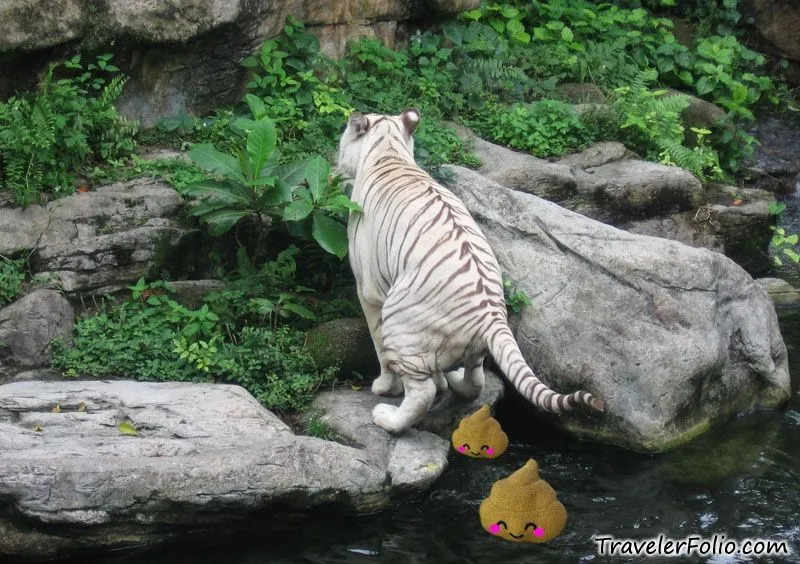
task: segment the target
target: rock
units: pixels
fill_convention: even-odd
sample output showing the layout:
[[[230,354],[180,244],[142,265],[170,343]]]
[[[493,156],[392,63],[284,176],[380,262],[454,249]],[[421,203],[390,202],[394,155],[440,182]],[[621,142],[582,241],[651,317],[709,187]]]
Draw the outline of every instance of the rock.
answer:
[[[571,169],[583,170],[630,158],[634,156],[622,143],[610,141],[593,144],[581,152],[571,154],[556,163],[567,166]]]
[[[488,142],[478,137],[468,129],[460,125],[454,125],[458,134],[472,144],[474,152],[482,163],[479,172],[487,178],[504,185],[557,202],[564,201],[576,193],[576,179],[569,167],[561,164],[556,164]]]
[[[604,225],[531,195],[508,190],[463,167],[447,166],[453,189],[477,219],[497,255],[502,268],[533,301],[535,306],[524,310],[516,334],[523,354],[548,384],[562,392],[585,388],[605,400],[605,414],[569,413],[552,418],[560,426],[581,437],[604,441],[640,451],[663,451],[686,442],[735,412],[781,405],[791,397],[786,351],[772,303],[746,272],[721,254],[663,239],[632,234]]]
[[[753,18],[753,24],[756,30],[777,49],[782,56],[800,62],[800,38],[796,32],[800,27],[800,6],[793,0],[743,0],[741,9],[744,13]]]
[[[58,338],[70,343],[74,318],[74,311],[68,301],[59,292],[43,289],[32,292],[0,310],[0,363],[8,365],[22,367],[35,367],[50,366],[51,341]]]
[[[479,171],[485,177],[504,186],[541,197],[597,220],[611,223],[636,218],[651,217],[700,207],[703,200],[703,186],[691,173],[682,169],[629,158],[630,154],[620,143],[600,143],[589,148],[586,152],[574,155],[553,163],[482,140],[460,125],[457,129],[460,136],[472,142],[474,151],[483,164]]]
[[[50,219],[47,227],[33,251],[31,262],[34,273],[54,276],[59,287],[69,295],[101,294],[118,290],[125,287],[142,276],[160,274],[161,269],[174,266],[176,255],[180,255],[180,246],[195,229],[184,226],[178,215],[183,205],[179,195],[163,182],[150,178],[139,178],[133,180],[100,187],[87,193],[78,193],[49,203],[46,207]]]
[[[702,247],[723,253],[752,274],[767,271],[771,266],[768,249],[772,234],[770,227],[775,219],[769,212],[769,202],[774,199],[772,195],[762,190],[741,188],[710,183],[707,187],[705,198],[709,202],[695,210],[640,220],[616,222],[615,226],[633,233],[667,238],[695,247]]]
[[[636,218],[643,218],[684,211],[697,208],[703,202],[703,186],[691,173],[682,169],[649,162],[629,159],[613,162],[596,167],[575,171],[578,195],[563,204],[567,208],[597,220],[609,223]]]
[[[26,0],[10,0],[0,4],[0,52],[6,52],[17,49],[22,50],[39,50],[75,40],[83,34],[86,15],[84,11],[86,2],[79,0],[54,0],[45,7]]]
[[[789,112],[779,115],[758,117],[749,132],[759,140],[759,144],[755,149],[755,153],[747,171],[752,178],[754,186],[778,194],[794,194],[800,191],[800,116]]]
[[[14,255],[35,248],[47,228],[49,221],[49,216],[45,208],[41,206],[29,206],[25,208],[15,207],[6,207],[0,208],[0,254],[5,256]]]
[[[590,83],[559,83],[556,87],[556,93],[560,99],[572,104],[607,104],[608,100],[602,90],[597,85]]]
[[[690,173],[682,169],[639,160],[619,142],[602,142],[552,163],[480,139],[467,129],[458,125],[458,134],[473,143],[475,153],[484,164],[479,170],[485,177],[507,187],[541,197],[586,216],[632,232],[676,240],[694,246],[701,246],[724,253],[755,275],[769,268],[769,260],[765,251],[772,236],[770,229],[773,219],[768,212],[768,202],[773,198],[767,191],[710,185],[706,188]]]
[[[311,329],[307,334],[306,348],[319,368],[338,366],[341,377],[348,378],[358,374],[370,381],[380,373],[380,367],[371,337],[365,319],[360,318],[341,318],[322,323]]]
[[[663,96],[679,95],[685,97],[688,103],[687,107],[681,112],[681,117],[687,129],[686,134],[691,134],[689,128],[693,127],[713,130],[728,124],[728,116],[726,111],[718,106],[712,103],[682,91],[672,89],[668,89],[668,93]]]
[[[170,281],[169,283],[175,291],[173,296],[175,300],[184,305],[191,308],[196,308],[201,306],[206,295],[212,292],[220,292],[225,289],[226,285],[222,280],[206,279],[208,280],[198,280]]]
[[[800,309],[800,291],[785,280],[774,278],[760,278],[755,280],[768,295],[778,309],[784,310],[789,310]]]
[[[162,118],[176,115],[181,111],[199,115],[240,102],[249,72],[239,64],[264,41],[280,33],[288,16],[293,16],[306,23],[310,32],[319,36],[323,52],[341,56],[346,39],[364,36],[377,37],[392,45],[399,23],[423,19],[437,19],[479,6],[479,0],[343,0],[329,3],[312,0],[230,2],[225,0],[172,0],[166,3],[141,0],[110,0],[100,3],[89,0],[55,0],[46,4],[23,0],[5,0],[0,8],[0,96],[7,97],[36,83],[37,77],[51,61],[66,59],[75,52],[114,52],[116,64],[131,78],[119,103],[122,112],[151,128]]]
[[[260,514],[309,512],[320,506],[334,506],[341,512],[371,513],[386,506],[396,493],[425,489],[446,467],[449,442],[423,430],[414,430],[395,438],[371,423],[371,407],[380,399],[368,392],[323,394],[317,406],[329,409],[323,416],[344,436],[353,441],[351,446],[291,433],[291,429],[254,400],[244,389],[230,385],[117,381],[78,381],[44,382],[25,381],[0,386],[0,534],[0,555],[37,560],[62,557],[81,551],[143,545],[192,534],[228,533],[233,527],[244,527]],[[118,425],[124,422],[131,426],[126,434]]]

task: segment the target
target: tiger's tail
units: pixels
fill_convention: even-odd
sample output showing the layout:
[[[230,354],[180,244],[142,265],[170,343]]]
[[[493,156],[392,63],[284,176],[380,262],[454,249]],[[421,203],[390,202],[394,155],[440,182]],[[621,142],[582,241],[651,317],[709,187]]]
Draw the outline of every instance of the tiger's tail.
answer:
[[[506,323],[497,323],[494,332],[487,337],[489,350],[501,370],[518,391],[529,401],[534,405],[549,412],[558,413],[570,410],[582,404],[602,413],[606,409],[602,400],[585,391],[579,391],[569,394],[560,394],[554,391],[536,377],[532,369],[528,366],[510,329]]]

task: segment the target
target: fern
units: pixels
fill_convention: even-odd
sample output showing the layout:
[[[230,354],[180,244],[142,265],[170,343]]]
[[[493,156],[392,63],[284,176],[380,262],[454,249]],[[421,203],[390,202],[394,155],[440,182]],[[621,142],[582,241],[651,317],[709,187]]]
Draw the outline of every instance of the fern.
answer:
[[[5,187],[13,192],[16,202],[25,205],[37,200],[40,190],[56,193],[71,192],[75,175],[100,161],[107,161],[129,155],[135,146],[137,124],[120,116],[113,104],[121,94],[127,79],[117,75],[107,83],[100,73],[117,71],[109,62],[110,55],[102,55],[96,64],[89,64],[84,70],[77,55],[62,65],[52,65],[34,92],[0,103],[0,159]],[[65,73],[70,76],[58,79],[54,77]],[[95,90],[99,90],[97,97],[89,94]]]
[[[617,98],[614,105],[623,117],[620,132],[623,142],[632,149],[642,154],[649,160],[679,166],[690,171],[703,181],[722,177],[718,154],[704,142],[704,136],[711,132],[703,130],[694,130],[699,139],[695,147],[685,146],[685,130],[680,114],[688,105],[688,97],[680,95],[667,95],[666,90],[649,90],[649,84],[654,81],[657,75],[656,71],[645,71],[636,75],[632,80],[630,85],[616,89]]]

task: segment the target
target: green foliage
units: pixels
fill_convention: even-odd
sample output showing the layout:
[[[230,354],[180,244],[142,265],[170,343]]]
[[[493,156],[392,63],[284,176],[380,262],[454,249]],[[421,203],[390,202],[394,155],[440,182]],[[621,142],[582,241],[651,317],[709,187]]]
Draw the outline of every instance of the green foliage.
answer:
[[[769,226],[773,232],[773,236],[770,242],[770,246],[779,254],[773,255],[773,261],[775,265],[779,267],[784,265],[779,255],[787,257],[795,264],[800,264],[800,253],[796,250],[798,243],[798,234],[794,233],[787,233],[783,227],[773,226]],[[786,204],[774,201],[769,204],[769,211],[771,215],[778,216],[786,210]]]
[[[0,306],[6,305],[18,297],[22,292],[25,279],[25,269],[27,263],[25,259],[11,259],[0,255]]]
[[[513,148],[527,151],[539,157],[562,156],[570,150],[582,147],[593,141],[572,106],[564,102],[553,100],[544,100],[527,104],[516,104],[507,109],[499,106],[490,106],[479,113],[477,118],[470,123],[478,133],[495,141]]]
[[[305,434],[328,441],[335,441],[339,440],[339,436],[337,434],[325,420],[316,412],[309,416],[305,423]]]
[[[134,154],[126,164],[112,169],[101,167],[95,167],[88,175],[94,185],[98,185],[121,181],[143,176],[152,176],[161,178],[180,193],[189,185],[202,181],[206,178],[206,174],[194,163],[182,158],[165,158],[150,160],[146,160]]]
[[[517,289],[513,281],[504,275],[503,278],[503,286],[506,304],[508,309],[515,314],[520,314],[525,307],[531,306],[533,302],[525,292]]]
[[[129,155],[135,146],[136,124],[119,115],[114,104],[122,92],[127,79],[119,74],[108,80],[107,76],[115,75],[119,69],[110,63],[112,55],[106,54],[84,67],[78,54],[62,65],[51,65],[36,92],[11,98],[6,103],[0,103],[0,163],[5,180],[5,186],[12,191],[17,202],[24,205],[39,200],[41,190],[58,195],[71,193],[77,176],[95,164],[114,162]]]
[[[320,52],[317,38],[305,31],[303,23],[290,16],[287,20],[281,35],[263,43],[258,54],[246,58],[242,64],[253,71],[247,87],[263,100],[265,105],[265,114],[270,116],[286,136],[305,129],[311,116],[337,114],[344,119],[352,110],[336,85],[337,79],[333,73],[332,62]]]
[[[340,181],[330,179],[331,169],[326,160],[318,156],[302,163],[280,164],[280,152],[277,148],[277,132],[273,123],[265,114],[266,108],[261,100],[252,94],[247,99],[255,119],[239,119],[235,124],[245,132],[245,146],[235,155],[223,153],[210,144],[196,144],[189,153],[190,158],[211,176],[207,179],[188,186],[182,190],[184,195],[195,200],[192,213],[206,223],[214,236],[224,234],[245,217],[255,223],[258,240],[256,246],[258,256],[264,252],[266,237],[276,226],[276,221],[283,221],[294,236],[311,236],[325,250],[341,258],[348,252],[345,225],[347,212],[360,209],[345,196]]]
[[[219,314],[222,322],[228,332],[235,331],[246,325],[266,325],[275,329],[283,320],[316,320],[316,314],[308,308],[309,302],[303,297],[314,290],[298,284],[295,280],[297,267],[295,259],[298,252],[297,247],[291,246],[279,254],[275,261],[266,261],[260,268],[254,267],[244,249],[240,248],[237,254],[239,269],[223,291],[209,293],[204,300]]]
[[[647,159],[666,164],[677,165],[690,171],[702,180],[717,179],[723,175],[719,162],[718,154],[704,142],[710,130],[692,129],[698,139],[696,145],[692,148],[685,146],[684,128],[681,118],[681,113],[688,103],[684,96],[667,94],[666,90],[650,90],[646,84],[655,78],[655,70],[642,74],[629,85],[615,89],[618,98],[613,103],[623,118],[619,131],[622,141],[632,149],[642,153]]]
[[[230,327],[207,303],[196,309],[187,308],[172,298],[173,289],[166,283],[158,281],[148,284],[140,280],[131,289],[131,299],[116,305],[106,305],[96,314],[81,320],[76,324],[74,342],[72,348],[55,341],[52,365],[68,375],[78,377],[131,377],[141,380],[170,381],[216,381],[242,385],[270,409],[282,411],[303,409],[318,386],[333,380],[333,370],[317,371],[311,358],[303,347],[305,337],[302,332],[287,326],[272,328],[245,326],[238,328]]]
[[[187,114],[185,110],[181,110],[177,115],[163,118],[157,123],[157,128],[141,134],[141,142],[161,146],[168,146],[182,150],[189,149],[193,144],[202,143],[211,143],[224,152],[233,152],[241,140],[242,132],[234,127],[237,117],[232,109],[218,109],[212,115],[201,118]]]

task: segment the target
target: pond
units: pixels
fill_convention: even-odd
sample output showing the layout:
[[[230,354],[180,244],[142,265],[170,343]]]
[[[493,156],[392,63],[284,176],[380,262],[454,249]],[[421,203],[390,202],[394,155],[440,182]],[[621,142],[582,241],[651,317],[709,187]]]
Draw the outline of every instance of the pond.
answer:
[[[105,564],[153,564],[368,563],[569,563],[611,560],[598,554],[593,535],[641,539],[663,535],[676,540],[694,534],[710,539],[715,533],[734,540],[757,539],[786,540],[795,555],[758,560],[773,562],[800,562],[800,441],[800,394],[797,380],[800,368],[800,316],[782,318],[782,331],[789,350],[794,394],[788,409],[741,415],[688,445],[665,454],[645,455],[605,446],[578,442],[548,428],[520,428],[509,421],[509,402],[500,405],[497,415],[513,439],[508,451],[497,460],[472,460],[451,452],[449,469],[421,499],[399,502],[389,511],[369,517],[322,516],[290,526],[278,534],[266,534],[258,525],[246,535],[228,536],[209,545],[208,540],[157,551],[124,551],[91,560]],[[494,538],[480,527],[477,508],[495,481],[520,468],[530,457],[539,461],[542,476],[556,489],[570,516],[563,534],[547,545],[513,544]],[[716,564],[753,561],[731,556],[688,559]],[[639,562],[644,558],[619,557],[614,562]]]

